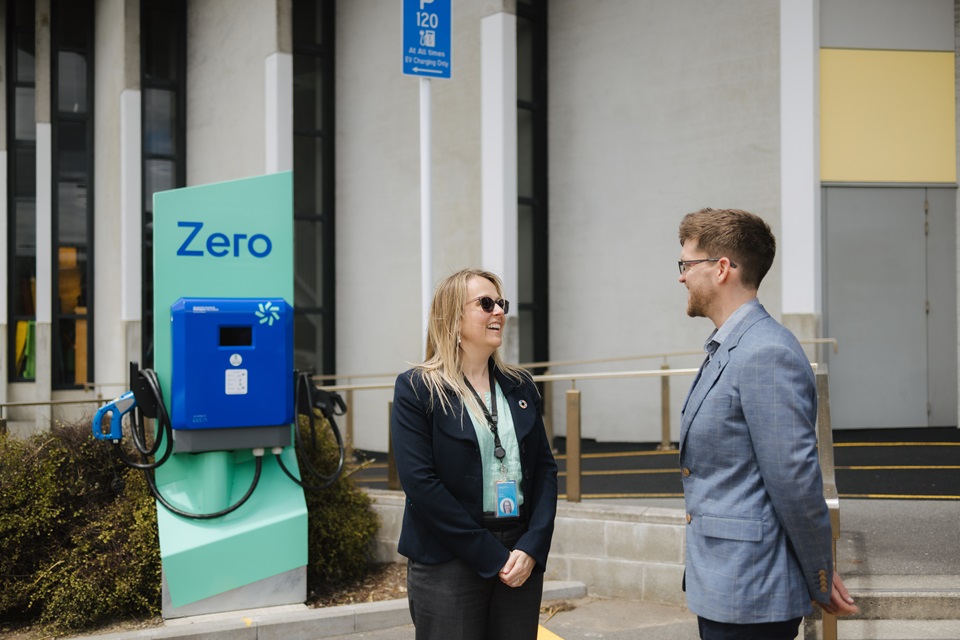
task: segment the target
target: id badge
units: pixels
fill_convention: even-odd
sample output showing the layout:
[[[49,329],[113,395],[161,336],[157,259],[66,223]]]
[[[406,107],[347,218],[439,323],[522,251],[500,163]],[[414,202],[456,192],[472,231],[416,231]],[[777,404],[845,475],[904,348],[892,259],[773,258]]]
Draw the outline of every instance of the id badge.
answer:
[[[512,480],[504,480],[495,483],[497,502],[496,518],[514,518],[519,516],[517,498],[517,488],[516,481]]]

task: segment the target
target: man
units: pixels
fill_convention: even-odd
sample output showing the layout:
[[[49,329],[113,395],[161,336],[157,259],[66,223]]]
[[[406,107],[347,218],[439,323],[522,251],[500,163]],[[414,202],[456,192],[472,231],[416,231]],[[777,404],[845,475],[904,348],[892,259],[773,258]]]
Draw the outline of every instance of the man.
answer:
[[[698,615],[701,639],[795,638],[803,616],[812,612],[811,599],[834,615],[848,615],[857,611],[839,575],[832,572],[831,530],[816,450],[816,387],[812,369],[797,339],[766,312],[757,299],[757,290],[775,258],[776,241],[768,225],[760,217],[744,211],[703,209],[685,216],[678,231],[681,245],[679,282],[688,288],[688,316],[710,318],[716,328],[704,345],[708,355],[691,388],[681,414],[680,459],[687,515],[685,588],[689,609]]]

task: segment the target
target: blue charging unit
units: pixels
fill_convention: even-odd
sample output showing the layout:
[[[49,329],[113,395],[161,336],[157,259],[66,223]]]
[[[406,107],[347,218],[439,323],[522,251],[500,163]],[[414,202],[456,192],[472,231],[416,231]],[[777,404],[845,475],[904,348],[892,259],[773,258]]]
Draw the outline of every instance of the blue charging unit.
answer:
[[[285,300],[277,298],[179,298],[171,307],[172,338],[171,419],[177,453],[264,447],[289,446],[294,409],[293,376],[293,310]]]
[[[171,307],[172,337],[172,424],[174,429],[230,428],[269,425],[289,425],[293,420],[293,333],[292,308],[284,299],[180,298]]]

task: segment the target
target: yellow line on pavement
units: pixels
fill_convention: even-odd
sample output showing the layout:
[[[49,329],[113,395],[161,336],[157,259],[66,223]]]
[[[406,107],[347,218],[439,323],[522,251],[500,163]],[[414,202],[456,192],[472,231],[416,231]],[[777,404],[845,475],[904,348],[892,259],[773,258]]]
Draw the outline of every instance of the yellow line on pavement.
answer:
[[[960,500],[960,495],[920,495],[880,494],[850,494],[840,493],[839,498],[862,499],[892,499],[915,500]]]
[[[537,640],[563,640],[562,637],[555,634],[542,626],[538,626],[538,631]]]
[[[581,476],[621,475],[648,474],[680,474],[679,469],[670,468],[668,469],[614,470],[605,470],[581,471]],[[563,471],[558,474],[563,477],[567,475],[567,471]]]
[[[960,465],[915,465],[911,466],[907,465],[902,466],[866,465],[860,466],[836,466],[835,469],[840,470],[955,470],[960,469]]]
[[[643,451],[621,452],[597,453],[581,454],[581,458],[588,459],[635,457],[665,455],[678,455],[678,450],[674,449],[670,450],[655,450]],[[554,457],[558,460],[563,460],[567,459],[566,454],[559,454]]]
[[[683,493],[593,493],[589,494],[582,494],[582,498],[587,499],[603,499],[626,498],[683,498]],[[566,500],[567,494],[560,494],[557,499]]]
[[[956,446],[960,446],[960,442],[851,442],[847,443],[834,443],[834,447],[888,447],[919,446],[944,446],[949,447]]]

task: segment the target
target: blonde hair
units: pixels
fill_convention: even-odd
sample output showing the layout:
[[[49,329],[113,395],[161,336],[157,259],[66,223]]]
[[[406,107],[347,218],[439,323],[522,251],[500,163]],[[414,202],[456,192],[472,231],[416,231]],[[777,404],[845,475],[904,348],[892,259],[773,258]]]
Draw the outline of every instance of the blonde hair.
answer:
[[[482,415],[481,409],[465,382],[458,339],[460,333],[464,307],[468,300],[468,281],[475,277],[484,278],[493,284],[499,297],[503,297],[501,280],[494,273],[474,268],[467,268],[446,277],[436,288],[431,305],[427,332],[425,361],[415,368],[430,393],[431,403],[434,407],[439,399],[440,408],[445,412],[453,407],[450,392],[478,416]],[[513,379],[521,381],[524,369],[504,363],[498,350],[493,353],[492,358],[497,369]]]

